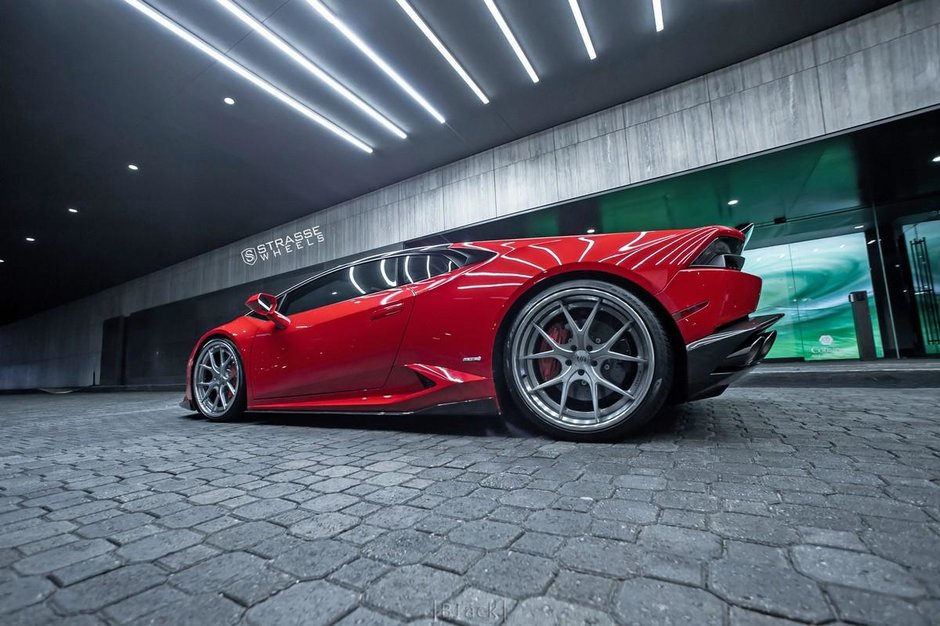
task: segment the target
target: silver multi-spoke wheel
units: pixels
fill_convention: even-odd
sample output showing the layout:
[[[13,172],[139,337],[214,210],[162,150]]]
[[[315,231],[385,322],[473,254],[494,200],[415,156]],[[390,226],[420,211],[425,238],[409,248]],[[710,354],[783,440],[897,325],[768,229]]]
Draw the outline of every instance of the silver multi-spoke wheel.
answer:
[[[654,344],[644,319],[629,302],[612,291],[589,287],[571,287],[545,295],[530,305],[519,322],[510,347],[513,382],[523,402],[541,419],[555,427],[566,431],[588,433],[607,430],[624,421],[640,406],[650,390],[655,364]]]
[[[204,346],[198,357],[193,374],[193,386],[196,401],[202,413],[211,418],[218,418],[224,416],[238,399],[240,380],[240,362],[231,344],[227,341],[216,339],[209,342]]]

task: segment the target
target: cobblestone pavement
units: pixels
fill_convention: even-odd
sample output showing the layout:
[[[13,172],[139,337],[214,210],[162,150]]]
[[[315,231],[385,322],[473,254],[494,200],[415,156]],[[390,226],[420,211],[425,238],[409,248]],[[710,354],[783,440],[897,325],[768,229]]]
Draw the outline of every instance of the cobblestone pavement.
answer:
[[[223,424],[206,423],[176,408],[177,394],[100,394],[0,396],[0,624],[48,623],[297,624],[393,624],[439,618],[474,624],[783,624],[840,620],[853,623],[924,624],[940,622],[940,390],[766,389],[751,388],[674,410],[662,422],[638,438],[614,445],[564,443],[508,431],[492,418],[372,418],[270,417]]]

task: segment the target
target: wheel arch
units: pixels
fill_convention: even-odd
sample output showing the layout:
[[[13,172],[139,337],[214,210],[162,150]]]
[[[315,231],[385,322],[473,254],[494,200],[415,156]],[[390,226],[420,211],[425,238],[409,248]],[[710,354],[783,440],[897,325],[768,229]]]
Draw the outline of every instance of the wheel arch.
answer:
[[[667,402],[681,401],[686,388],[687,370],[687,362],[685,344],[677,325],[662,303],[645,288],[623,276],[615,273],[592,269],[558,273],[530,285],[520,294],[504,312],[496,330],[492,355],[493,378],[500,407],[511,406],[511,401],[503,370],[503,351],[506,335],[517,313],[523,307],[540,293],[553,286],[571,280],[598,280],[610,283],[627,290],[647,304],[662,323],[670,340],[675,366],[672,385],[668,395]]]

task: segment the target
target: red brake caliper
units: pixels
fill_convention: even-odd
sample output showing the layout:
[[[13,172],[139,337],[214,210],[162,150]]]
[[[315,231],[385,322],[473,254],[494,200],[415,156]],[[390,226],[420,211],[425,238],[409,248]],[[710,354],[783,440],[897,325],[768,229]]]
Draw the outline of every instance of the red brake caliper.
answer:
[[[556,358],[545,358],[538,361],[539,372],[543,382],[555,377],[560,373],[561,364]],[[570,338],[570,334],[561,323],[557,322],[545,329],[547,333],[558,345],[565,345]],[[550,351],[551,347],[545,339],[541,337],[538,352]]]

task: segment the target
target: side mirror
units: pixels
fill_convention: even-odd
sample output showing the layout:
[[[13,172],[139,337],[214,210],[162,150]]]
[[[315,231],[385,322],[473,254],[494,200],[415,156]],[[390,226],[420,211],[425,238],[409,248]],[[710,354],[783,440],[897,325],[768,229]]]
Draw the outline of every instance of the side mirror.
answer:
[[[245,303],[247,308],[268,320],[273,322],[276,328],[283,329],[290,326],[290,319],[277,311],[277,300],[275,296],[264,293],[259,293],[250,297]]]

